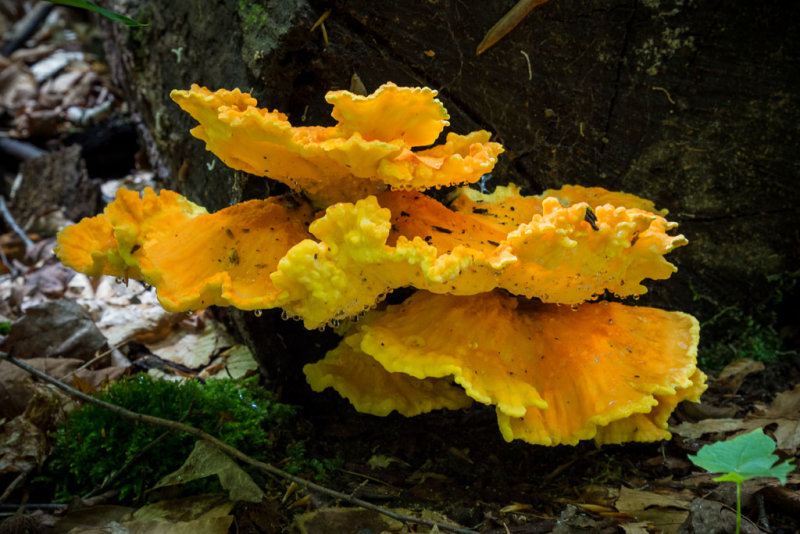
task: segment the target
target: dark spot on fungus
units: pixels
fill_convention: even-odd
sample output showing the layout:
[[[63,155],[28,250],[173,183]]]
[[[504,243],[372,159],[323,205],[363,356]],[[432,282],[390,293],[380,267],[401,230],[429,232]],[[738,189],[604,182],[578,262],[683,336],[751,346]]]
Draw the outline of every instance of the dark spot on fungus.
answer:
[[[584,216],[584,220],[589,223],[593,230],[597,231],[600,229],[597,225],[597,217],[588,205]]]
[[[433,229],[439,232],[445,233],[449,234],[452,233],[452,230],[445,228],[437,226],[432,226]]]
[[[233,232],[229,229],[226,228],[225,231],[226,235],[230,238],[233,238],[234,236]]]
[[[404,211],[401,211],[400,214],[401,217],[409,217],[410,215],[410,214]]]
[[[132,254],[139,250],[141,247],[141,245],[137,244],[136,244],[131,248],[130,253],[131,254]]]
[[[473,208],[472,210],[474,214],[486,214],[488,213],[488,209],[482,208]]]
[[[243,228],[241,229],[243,233],[249,233],[250,231],[250,229],[248,228]]]
[[[429,244],[430,244],[432,240],[432,236],[428,235],[429,236],[425,236],[424,241]]]
[[[228,255],[229,262],[233,265],[238,265],[239,263],[239,255],[237,249],[231,249]]]
[[[488,243],[494,246],[499,246],[499,243],[491,240],[488,240]]]

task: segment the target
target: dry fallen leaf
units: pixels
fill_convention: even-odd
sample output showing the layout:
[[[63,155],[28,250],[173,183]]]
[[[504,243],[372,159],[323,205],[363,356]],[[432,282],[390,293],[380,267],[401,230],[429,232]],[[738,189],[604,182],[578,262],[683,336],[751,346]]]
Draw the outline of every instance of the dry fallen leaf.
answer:
[[[665,533],[676,533],[681,524],[685,521],[689,514],[690,503],[683,495],[666,495],[645,491],[634,490],[624,487],[620,488],[620,495],[615,504],[617,510],[635,518],[638,524],[643,522],[652,525]]]
[[[763,362],[755,361],[750,359],[742,358],[729,363],[721,372],[715,382],[720,389],[726,392],[735,393],[739,388],[749,374],[763,370],[765,366]]]
[[[696,439],[706,434],[719,432],[748,431],[774,424],[778,425],[773,433],[777,444],[777,448],[787,452],[794,453],[800,446],[800,383],[792,389],[778,394],[770,406],[762,410],[756,409],[743,419],[707,419],[694,423],[685,422],[670,428],[671,432],[690,439]]]

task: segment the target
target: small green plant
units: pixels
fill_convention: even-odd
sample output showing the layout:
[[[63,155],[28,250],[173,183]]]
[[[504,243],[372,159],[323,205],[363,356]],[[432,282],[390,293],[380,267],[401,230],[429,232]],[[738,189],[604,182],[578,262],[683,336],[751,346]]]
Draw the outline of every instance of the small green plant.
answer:
[[[704,317],[701,323],[703,333],[699,355],[699,364],[702,369],[720,370],[733,360],[744,358],[766,362],[776,361],[780,356],[794,354],[793,350],[787,350],[786,344],[779,331],[785,322],[782,304],[787,301],[791,302],[800,278],[800,271],[795,271],[766,276],[767,288],[760,301],[745,309],[735,305],[724,306],[714,298],[699,292],[690,284],[694,300],[699,306],[698,317]]]
[[[99,13],[110,20],[134,27],[145,26],[148,25],[101,7],[94,3],[88,0],[47,0],[54,4],[76,7]]]
[[[769,437],[765,435],[760,428],[750,433],[745,434],[724,442],[719,442],[702,447],[695,456],[689,455],[689,459],[696,465],[711,472],[725,474],[713,480],[720,482],[725,481],[731,481],[736,483],[737,506],[736,511],[736,534],[740,533],[741,519],[741,490],[743,482],[750,479],[760,477],[774,477],[779,479],[782,484],[786,485],[786,475],[795,469],[790,460],[777,464],[779,458],[773,453],[775,449],[775,442]]]
[[[139,375],[116,382],[97,397],[103,400],[136,412],[182,422],[201,429],[258,460],[272,462],[288,459],[288,467],[297,464],[298,469],[310,462],[308,458],[292,455],[299,443],[294,436],[296,411],[294,407],[277,402],[270,392],[256,385],[252,380],[240,381],[228,379],[219,380],[174,382],[153,379],[146,375]],[[119,488],[122,501],[140,497],[146,489],[167,474],[180,467],[193,448],[196,438],[176,431],[169,432],[153,446],[153,441],[164,432],[163,428],[128,420],[98,406],[88,404],[71,412],[56,432],[54,450],[45,475],[56,485],[57,498],[66,499],[73,495],[83,495],[102,486],[115,477],[110,487]]]

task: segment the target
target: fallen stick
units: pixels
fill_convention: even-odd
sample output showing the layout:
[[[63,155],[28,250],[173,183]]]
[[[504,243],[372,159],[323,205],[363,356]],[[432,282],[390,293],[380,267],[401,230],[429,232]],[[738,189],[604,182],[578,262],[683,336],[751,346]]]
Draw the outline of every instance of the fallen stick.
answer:
[[[7,224],[20,238],[26,247],[26,250],[34,246],[33,242],[16,222],[6,203],[5,197],[0,195],[0,212]]]
[[[4,352],[0,352],[0,360],[4,360],[40,378],[66,392],[71,396],[104,408],[125,418],[171,429],[178,430],[208,441],[222,451],[247,464],[263,472],[277,476],[293,482],[305,488],[376,512],[401,522],[419,524],[461,534],[475,534],[474,530],[449,525],[430,520],[400,514],[355,497],[320,485],[288,473],[270,464],[253,459],[232,446],[226,444],[215,437],[197,428],[177,422],[131,411],[93,397],[75,389]]]

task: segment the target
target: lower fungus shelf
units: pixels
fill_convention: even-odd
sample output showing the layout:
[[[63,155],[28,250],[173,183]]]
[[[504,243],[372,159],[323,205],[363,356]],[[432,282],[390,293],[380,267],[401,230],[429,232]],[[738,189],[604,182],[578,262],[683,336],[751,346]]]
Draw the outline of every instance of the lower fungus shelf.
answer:
[[[681,400],[697,401],[705,388],[705,376],[695,367],[699,328],[697,321],[688,314],[605,302],[584,304],[573,310],[569,307],[528,302],[495,292],[466,297],[438,295],[418,291],[402,304],[369,314],[365,323],[353,327],[339,346],[321,361],[304,367],[308,381],[316,392],[331,386],[351,401],[359,411],[384,416],[394,409],[406,416],[468,403],[452,391],[460,388],[464,397],[496,406],[501,431],[506,440],[519,439],[541,445],[573,444],[589,438],[601,444],[664,439],[669,436],[666,426],[669,415]]]

